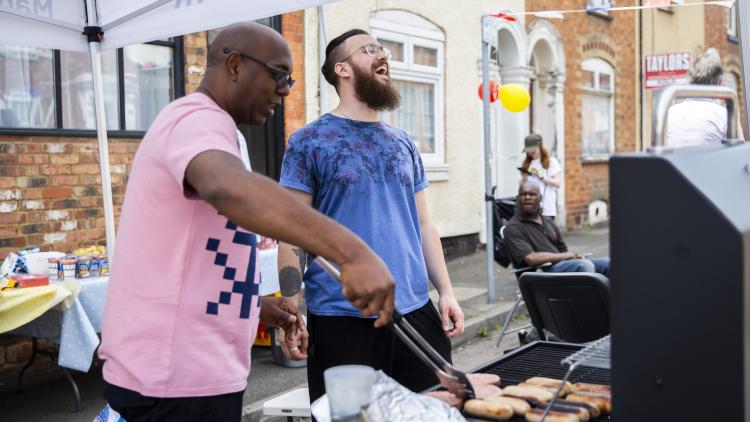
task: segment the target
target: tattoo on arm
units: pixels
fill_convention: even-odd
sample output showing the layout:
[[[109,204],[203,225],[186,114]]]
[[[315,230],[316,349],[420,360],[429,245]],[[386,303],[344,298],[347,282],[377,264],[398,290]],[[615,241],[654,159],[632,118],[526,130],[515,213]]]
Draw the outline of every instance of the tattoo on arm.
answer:
[[[292,250],[297,257],[298,257],[300,264],[300,272],[304,272],[306,267],[307,255],[305,251],[300,248],[293,248]]]
[[[292,266],[285,266],[279,272],[279,277],[280,291],[283,297],[287,297],[294,296],[301,291],[302,275],[300,271]]]

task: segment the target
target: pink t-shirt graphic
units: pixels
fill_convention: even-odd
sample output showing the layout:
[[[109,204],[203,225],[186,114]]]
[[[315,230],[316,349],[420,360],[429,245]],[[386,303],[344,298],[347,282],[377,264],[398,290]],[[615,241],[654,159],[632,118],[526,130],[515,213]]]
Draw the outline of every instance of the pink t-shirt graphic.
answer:
[[[198,199],[184,181],[185,169],[195,156],[209,150],[220,150],[239,157],[236,127],[232,118],[204,94],[195,93],[171,103],[157,117],[141,143],[135,156],[128,183],[119,226],[105,313],[100,355],[105,361],[103,373],[106,382],[154,397],[183,397],[217,395],[244,390],[250,368],[250,349],[256,333],[259,313],[259,266],[257,262],[256,235],[239,228],[206,202]]]

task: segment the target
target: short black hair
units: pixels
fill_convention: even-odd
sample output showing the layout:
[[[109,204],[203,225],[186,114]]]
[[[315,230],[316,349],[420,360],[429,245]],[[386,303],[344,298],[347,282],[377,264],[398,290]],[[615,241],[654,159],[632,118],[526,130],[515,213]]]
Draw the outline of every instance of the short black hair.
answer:
[[[334,69],[335,64],[341,59],[340,54],[337,54],[337,48],[349,38],[358,35],[369,35],[369,33],[361,29],[352,29],[335,38],[329,42],[326,48],[326,58],[321,70],[326,80],[338,90],[338,78]]]

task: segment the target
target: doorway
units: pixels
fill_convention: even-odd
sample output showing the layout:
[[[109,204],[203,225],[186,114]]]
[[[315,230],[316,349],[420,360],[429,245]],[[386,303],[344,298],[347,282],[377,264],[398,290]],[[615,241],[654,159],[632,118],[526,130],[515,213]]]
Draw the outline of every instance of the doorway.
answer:
[[[265,124],[260,126],[252,126],[240,125],[238,129],[246,139],[251,166],[254,171],[265,175],[278,181],[280,177],[281,166],[285,149],[284,118],[284,102],[276,107],[274,115],[266,120]],[[261,19],[255,22],[268,26],[281,33],[281,16],[273,16],[273,17]],[[219,30],[209,30],[208,35],[208,43],[211,44]]]

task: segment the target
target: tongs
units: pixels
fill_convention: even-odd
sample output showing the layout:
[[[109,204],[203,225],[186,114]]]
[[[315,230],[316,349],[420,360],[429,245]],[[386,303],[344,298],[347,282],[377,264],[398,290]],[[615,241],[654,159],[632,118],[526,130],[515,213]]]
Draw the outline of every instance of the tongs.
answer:
[[[457,397],[466,400],[475,398],[475,392],[465,373],[456,369],[441,356],[416,330],[404,317],[398,310],[394,308],[391,322],[388,326],[395,334],[402,341],[429,367],[433,369],[442,386]],[[340,270],[320,255],[314,259],[319,265],[337,281],[341,282]]]

